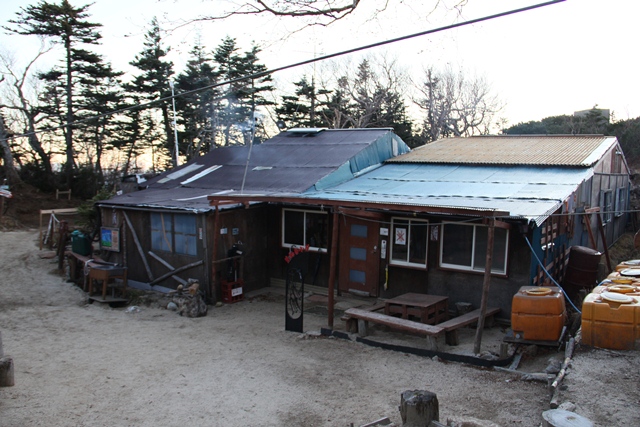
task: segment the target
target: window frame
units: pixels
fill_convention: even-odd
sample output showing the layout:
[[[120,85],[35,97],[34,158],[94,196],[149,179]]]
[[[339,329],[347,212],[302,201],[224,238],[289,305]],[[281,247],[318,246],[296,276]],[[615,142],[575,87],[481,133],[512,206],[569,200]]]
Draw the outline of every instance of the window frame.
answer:
[[[307,233],[307,229],[305,225],[306,224],[307,214],[318,214],[326,216],[326,220],[325,239],[327,247],[325,248],[310,245],[308,250],[312,252],[327,253],[329,244],[328,236],[329,226],[328,216],[326,211],[308,209],[304,209],[282,208],[281,215],[281,245],[283,248],[304,247],[308,244]],[[303,238],[303,243],[295,243],[285,242],[285,229],[286,231],[285,216],[286,211],[303,213]]]
[[[430,225],[429,219],[401,217],[392,217],[390,225],[389,248],[389,265],[403,267],[422,269],[426,270],[428,266],[429,229]],[[417,263],[409,261],[411,258],[411,235],[412,223],[418,223],[425,224],[420,226],[426,227],[424,257],[424,263]],[[400,221],[407,222],[407,257],[407,261],[402,261],[393,259],[394,247],[396,245],[395,240],[395,221]]]
[[[150,230],[151,240],[150,245],[152,250],[179,256],[198,257],[199,255],[198,234],[198,223],[196,215],[182,213],[150,212]],[[192,233],[182,231],[178,232],[176,229],[176,218],[193,218],[193,228]],[[178,250],[176,243],[176,235],[182,236],[182,240],[193,240],[194,254]],[[170,246],[168,250],[164,247],[155,247],[154,233],[161,232],[165,233],[165,239],[170,233]],[[162,230],[154,228],[153,216],[159,216],[159,220],[164,224],[167,224],[164,219],[168,214],[171,228],[170,230]],[[185,227],[177,227],[181,228]]]
[[[600,205],[601,211],[601,217],[603,225],[612,222],[614,215],[614,195],[612,189],[608,189],[606,190],[601,190],[601,201]]]
[[[623,216],[626,209],[627,199],[627,186],[623,186],[616,189],[615,208],[615,218]]]
[[[479,269],[473,267],[478,243],[476,240],[478,227],[488,228],[488,226],[483,224],[465,223],[450,221],[444,221],[441,226],[440,234],[439,255],[439,268],[458,271],[477,273],[483,273],[486,268]],[[443,262],[443,252],[446,236],[445,228],[447,224],[453,224],[451,225],[474,227],[473,232],[472,249],[470,257],[470,265],[456,264],[447,263]],[[508,277],[510,230],[508,227],[496,227],[496,229],[504,229],[506,233],[505,235],[504,264],[502,270],[491,268],[491,274],[495,276]],[[484,247],[484,252],[486,255],[486,247]],[[495,253],[495,245],[494,247],[494,255]]]

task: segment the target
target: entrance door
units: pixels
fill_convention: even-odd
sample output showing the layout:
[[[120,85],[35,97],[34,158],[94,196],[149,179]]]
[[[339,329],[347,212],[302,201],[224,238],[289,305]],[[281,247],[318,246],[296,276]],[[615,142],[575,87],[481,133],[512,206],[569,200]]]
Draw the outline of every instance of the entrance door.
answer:
[[[344,217],[340,222],[340,254],[339,277],[339,291],[344,292],[355,291],[354,294],[362,294],[377,297],[379,285],[379,225],[376,221]]]

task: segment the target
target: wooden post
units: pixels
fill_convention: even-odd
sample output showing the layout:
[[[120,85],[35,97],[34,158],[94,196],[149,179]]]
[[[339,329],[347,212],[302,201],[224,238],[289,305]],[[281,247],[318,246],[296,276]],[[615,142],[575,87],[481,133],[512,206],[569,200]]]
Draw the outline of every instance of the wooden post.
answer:
[[[6,387],[15,385],[14,374],[13,359],[9,357],[5,357],[4,354],[2,344],[2,337],[0,331],[0,387]]]
[[[607,241],[606,238],[605,231],[603,225],[601,216],[599,212],[597,212],[596,215],[598,226],[603,245],[605,257],[607,263],[608,271],[613,271],[609,254]]]
[[[67,221],[62,220],[60,223],[59,230],[58,253],[57,252],[58,258],[58,270],[61,271],[63,270],[64,262],[64,258],[68,229],[68,225]]]
[[[400,409],[403,426],[410,427],[424,427],[429,426],[432,421],[439,421],[439,406],[436,394],[428,391],[420,390],[408,390],[401,393],[401,402]]]
[[[218,251],[218,238],[220,217],[220,207],[218,203],[216,203],[215,206],[214,225],[212,234],[213,238],[213,245],[211,257],[212,261],[212,266],[211,268],[212,272],[209,291],[209,297],[212,303],[216,303],[217,277],[217,268],[216,259]]]
[[[330,267],[328,289],[328,328],[333,329],[334,323],[334,294],[336,273],[337,261],[337,253],[339,232],[338,234],[339,220],[338,209],[334,207],[333,216],[330,261]]]
[[[479,354],[480,352],[482,336],[482,332],[484,327],[488,296],[490,286],[493,250],[495,230],[495,221],[493,218],[489,220],[489,224],[487,240],[487,247],[484,277],[480,311],[481,311],[479,319],[478,319],[474,345],[474,353]]]

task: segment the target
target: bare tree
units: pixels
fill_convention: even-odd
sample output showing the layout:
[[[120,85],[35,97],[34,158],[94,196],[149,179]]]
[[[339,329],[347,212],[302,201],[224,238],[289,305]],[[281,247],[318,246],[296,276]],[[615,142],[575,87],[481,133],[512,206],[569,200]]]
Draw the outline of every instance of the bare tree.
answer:
[[[303,22],[300,28],[291,32],[296,32],[306,27],[313,26],[327,26],[344,19],[355,12],[361,4],[361,0],[247,0],[238,2],[228,1],[229,7],[223,9],[218,13],[196,17],[183,23],[185,25],[196,22],[222,20],[233,16],[262,15],[269,15],[281,18],[285,17],[300,18]],[[370,19],[374,19],[381,13],[391,6],[395,8],[406,3],[407,7],[416,8],[416,3],[404,0],[397,0],[393,2],[389,0],[368,0],[368,5],[371,15]],[[451,10],[455,10],[459,13],[469,0],[453,0],[448,2],[443,0],[431,0],[426,4],[427,15],[441,7]]]
[[[476,134],[485,134],[489,132],[494,116],[501,108],[498,98],[491,93],[490,86],[484,78],[468,78],[462,70],[455,72],[449,67],[443,71],[438,71],[433,68],[425,69],[424,83],[417,85],[419,96],[413,102],[423,111],[422,128],[420,136],[422,143],[428,143],[444,137],[457,136],[468,136]]]
[[[4,117],[0,113],[0,150],[2,153],[2,157],[4,165],[4,173],[9,185],[15,186],[21,182],[20,178],[15,167],[11,150],[9,143],[9,133],[4,122]]]
[[[382,55],[375,57],[371,56],[362,60],[355,66],[349,63],[336,63],[330,79],[322,78],[323,97],[327,99],[321,103],[322,108],[319,113],[326,126],[334,128],[356,128],[393,127],[400,136],[408,141],[411,137],[411,121],[408,117],[406,109],[405,96],[408,78],[397,62]]]
[[[5,82],[10,88],[11,98],[5,102],[0,104],[0,108],[12,110],[20,114],[24,127],[21,131],[25,134],[29,145],[35,153],[41,164],[44,172],[48,176],[52,176],[52,170],[50,156],[44,149],[38,136],[37,128],[38,118],[41,112],[37,105],[33,105],[28,95],[26,86],[31,73],[31,69],[39,58],[52,48],[45,49],[42,45],[37,55],[20,71],[16,71],[12,59],[6,54],[0,54],[0,72],[4,77],[8,77]]]

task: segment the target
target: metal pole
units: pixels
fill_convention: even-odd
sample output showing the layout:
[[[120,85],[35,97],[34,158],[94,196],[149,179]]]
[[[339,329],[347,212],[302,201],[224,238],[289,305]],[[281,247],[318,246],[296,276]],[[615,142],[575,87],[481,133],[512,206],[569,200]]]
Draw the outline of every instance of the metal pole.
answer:
[[[172,94],[173,117],[174,140],[175,150],[175,167],[179,167],[179,158],[178,137],[177,128],[176,113],[175,100],[174,87],[174,83],[171,79],[169,82]]]

